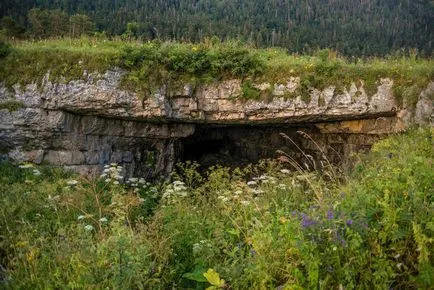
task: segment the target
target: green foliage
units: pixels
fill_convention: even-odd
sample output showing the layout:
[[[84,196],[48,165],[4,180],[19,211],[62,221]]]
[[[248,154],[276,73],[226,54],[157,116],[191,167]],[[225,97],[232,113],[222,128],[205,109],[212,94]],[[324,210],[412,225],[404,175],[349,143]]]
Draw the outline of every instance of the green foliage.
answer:
[[[7,42],[0,40],[0,58],[3,58],[7,56],[11,51],[12,50],[10,45]]]
[[[126,46],[122,54],[122,66],[128,69],[130,72],[123,82],[124,87],[141,92],[146,96],[151,94],[166,84],[168,91],[175,90],[186,82],[195,85],[225,78],[233,77],[242,78],[248,76],[254,76],[263,72],[265,64],[258,52],[236,42],[221,43],[213,44],[209,43],[198,44],[162,43],[158,41],[153,41],[136,47]]]
[[[8,109],[9,112],[12,112],[17,110],[23,107],[23,103],[19,101],[13,100],[12,101],[2,102],[0,104],[0,110],[3,109]]]
[[[5,57],[9,54],[10,54],[12,50],[12,46],[7,42],[5,38],[6,38],[4,34],[5,31],[4,30],[0,30],[0,59],[4,58]]]
[[[291,171],[274,162],[268,161],[241,169],[211,168],[203,175],[198,174],[194,163],[180,165],[173,182],[154,187],[138,179],[130,179],[128,184],[117,184],[123,169],[115,165],[108,167],[100,179],[90,180],[74,176],[59,170],[1,164],[0,169],[0,226],[1,264],[8,270],[2,278],[7,288],[105,288],[128,289],[134,288],[229,289],[306,289],[310,288],[331,289],[430,289],[433,285],[432,274],[434,262],[434,192],[432,187],[434,150],[433,142],[434,132],[430,129],[418,129],[404,135],[392,136],[376,144],[369,155],[361,156],[347,182],[341,185],[342,175],[331,179],[327,172]]]
[[[242,97],[245,99],[258,99],[261,95],[261,91],[253,86],[253,85],[251,80],[247,80],[243,82],[242,87]]]

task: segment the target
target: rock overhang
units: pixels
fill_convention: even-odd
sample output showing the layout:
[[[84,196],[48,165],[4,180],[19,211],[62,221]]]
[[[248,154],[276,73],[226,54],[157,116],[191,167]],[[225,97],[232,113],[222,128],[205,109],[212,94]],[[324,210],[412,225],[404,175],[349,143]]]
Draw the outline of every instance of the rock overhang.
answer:
[[[238,78],[202,85],[195,88],[188,84],[177,90],[170,90],[167,86],[163,86],[149,97],[143,98],[136,93],[119,88],[119,83],[125,72],[116,68],[99,76],[97,80],[90,74],[86,80],[79,80],[66,83],[51,83],[47,74],[39,86],[35,83],[24,86],[15,85],[12,89],[0,86],[0,102],[4,103],[12,100],[23,105],[15,111],[0,110],[0,142],[14,152],[8,155],[19,161],[48,162],[53,164],[75,166],[94,166],[96,171],[106,162],[129,163],[131,174],[139,170],[140,164],[146,159],[142,153],[148,146],[154,154],[153,174],[168,173],[178,159],[176,155],[178,143],[194,135],[197,127],[209,126],[250,127],[274,127],[278,130],[286,127],[314,127],[324,134],[358,134],[381,135],[404,130],[413,123],[432,123],[432,99],[434,88],[433,81],[421,93],[415,108],[399,105],[393,93],[393,79],[380,79],[375,94],[369,97],[361,84],[352,83],[349,88],[338,92],[333,85],[321,90],[311,88],[309,98],[293,94],[300,83],[298,78],[292,77],[284,84],[259,83],[254,85],[257,90],[270,92],[267,100],[245,100],[241,98],[242,82]],[[137,150],[128,150],[128,143],[137,147]],[[80,142],[70,142],[75,139]]]

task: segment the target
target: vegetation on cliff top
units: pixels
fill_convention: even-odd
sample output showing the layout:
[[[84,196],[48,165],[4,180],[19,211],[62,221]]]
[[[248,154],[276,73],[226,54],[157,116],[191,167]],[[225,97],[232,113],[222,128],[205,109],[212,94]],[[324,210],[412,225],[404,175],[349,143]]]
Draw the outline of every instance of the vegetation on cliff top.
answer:
[[[244,81],[243,89],[245,98],[264,97],[255,91],[252,82],[286,83],[290,76],[301,77],[301,87],[296,93],[306,97],[310,88],[322,89],[330,85],[335,85],[340,90],[348,88],[352,81],[359,85],[363,84],[368,95],[375,94],[378,80],[387,77],[392,78],[395,83],[394,89],[399,99],[407,99],[413,104],[422,89],[434,78],[434,62],[430,59],[420,59],[415,52],[408,57],[398,57],[362,59],[349,61],[330,50],[321,50],[313,55],[291,55],[279,48],[255,49],[235,41],[222,43],[216,37],[199,44],[157,41],[144,42],[119,41],[95,38],[82,38],[38,41],[34,42],[16,42],[12,48],[8,47],[4,57],[0,57],[0,80],[11,86],[17,83],[25,84],[42,81],[44,75],[50,71],[50,81],[61,82],[88,77],[83,72],[103,72],[112,67],[120,67],[127,71],[121,85],[126,89],[138,92],[145,97],[150,95],[163,85],[174,88],[187,82],[196,85],[231,78],[240,78]]]
[[[325,164],[321,173],[292,168],[284,157],[280,159],[283,163],[269,162],[241,169],[211,168],[206,175],[197,174],[195,163],[183,164],[168,183],[152,185],[139,178],[131,178],[124,185],[121,167],[111,164],[99,179],[88,179],[45,167],[35,167],[29,164],[19,166],[8,164],[0,164],[0,286],[13,289],[91,288],[142,289],[203,289],[212,285],[212,289],[421,289],[432,289],[434,266],[434,198],[433,183],[434,131],[430,129],[419,129],[403,135],[393,136],[376,144],[369,155],[360,157],[352,173],[345,175]]]

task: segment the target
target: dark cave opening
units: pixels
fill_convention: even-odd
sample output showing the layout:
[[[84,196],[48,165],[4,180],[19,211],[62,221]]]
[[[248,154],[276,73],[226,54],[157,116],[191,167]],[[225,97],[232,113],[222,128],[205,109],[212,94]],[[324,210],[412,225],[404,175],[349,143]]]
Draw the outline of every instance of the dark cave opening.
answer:
[[[247,165],[251,163],[256,163],[262,159],[275,159],[282,155],[277,152],[284,152],[293,160],[299,164],[312,168],[318,166],[326,158],[330,163],[339,164],[346,160],[352,151],[367,150],[373,142],[372,137],[364,134],[336,133],[322,133],[314,124],[292,125],[249,126],[211,125],[198,125],[193,135],[181,140],[177,156],[178,161],[197,161],[204,169],[217,164],[234,168]],[[285,139],[282,135],[288,136]]]
[[[301,155],[296,146],[305,147],[296,132],[301,129],[313,131],[307,127],[299,128],[301,127],[253,126],[207,126],[198,126],[194,135],[184,139],[181,146],[180,161],[196,161],[204,168],[215,165],[219,165],[231,167],[239,167],[247,165],[251,163],[255,163],[262,159],[276,158],[279,154],[275,153],[279,150],[292,154],[297,160]],[[297,145],[290,144],[279,133],[289,134]]]
[[[241,148],[239,142],[237,142],[237,138],[233,138],[232,134],[233,130],[232,128],[222,127],[217,128],[200,128],[191,138],[187,138],[182,144],[181,161],[197,161],[202,167],[207,168],[214,165],[230,166],[231,167],[240,166],[248,164],[250,162],[240,152]]]

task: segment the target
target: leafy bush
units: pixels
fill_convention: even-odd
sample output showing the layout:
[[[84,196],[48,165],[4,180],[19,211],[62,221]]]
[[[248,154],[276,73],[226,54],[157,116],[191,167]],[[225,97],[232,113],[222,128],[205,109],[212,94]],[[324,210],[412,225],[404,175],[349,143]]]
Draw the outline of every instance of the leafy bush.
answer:
[[[229,77],[234,77],[243,78],[249,76],[254,76],[263,72],[265,65],[263,60],[256,51],[240,44],[235,42],[208,44],[196,44],[162,43],[158,41],[154,41],[135,47],[128,46],[123,50],[122,59],[122,66],[126,68],[130,71],[128,75],[124,80],[123,85],[129,88],[134,88],[148,95],[167,84],[169,90],[182,86],[187,82],[193,85]]]
[[[12,50],[12,46],[8,43],[6,38],[6,34],[5,30],[0,29],[0,58],[6,57],[11,51]]]

